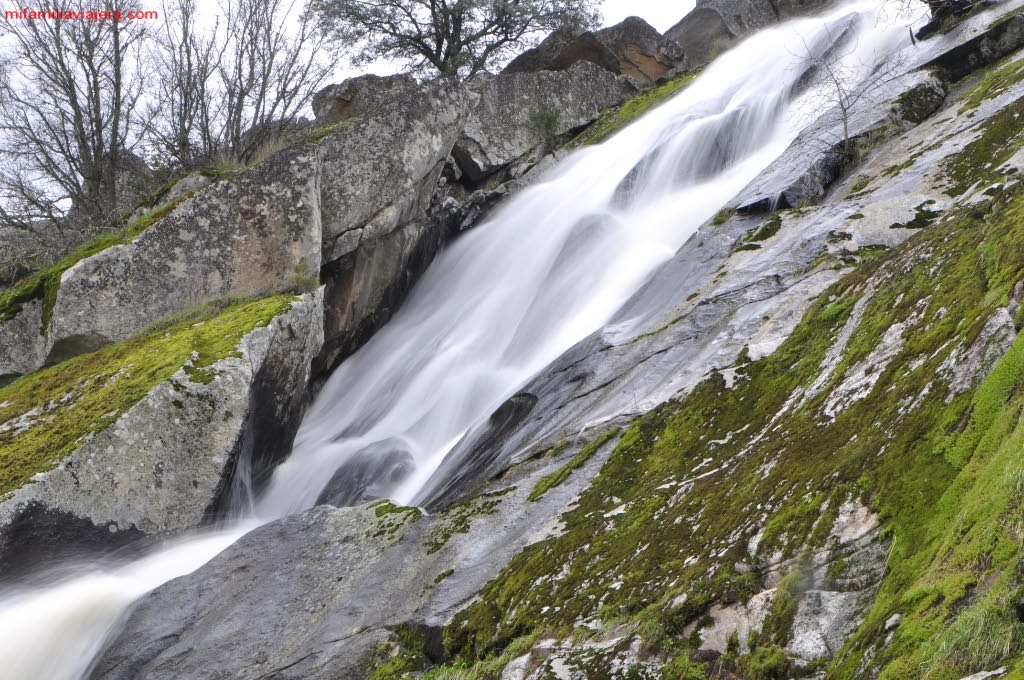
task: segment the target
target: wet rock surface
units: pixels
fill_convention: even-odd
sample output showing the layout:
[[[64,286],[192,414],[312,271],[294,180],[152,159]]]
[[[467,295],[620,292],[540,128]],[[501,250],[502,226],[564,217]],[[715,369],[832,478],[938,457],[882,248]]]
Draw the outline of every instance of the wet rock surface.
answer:
[[[536,480],[559,464],[551,460],[516,478],[514,486],[502,485],[442,513],[427,516],[412,508],[397,508],[385,502],[346,508],[319,507],[252,531],[191,576],[167,584],[143,599],[131,614],[124,629],[105,651],[90,677],[100,679],[201,677],[205,674],[228,673],[237,678],[323,679],[364,676],[378,646],[396,640],[387,628],[408,622],[417,626],[438,627],[477,593],[519,549],[558,530],[547,519],[558,515],[600,465],[610,446],[583,468],[584,473],[534,502],[525,499]]]

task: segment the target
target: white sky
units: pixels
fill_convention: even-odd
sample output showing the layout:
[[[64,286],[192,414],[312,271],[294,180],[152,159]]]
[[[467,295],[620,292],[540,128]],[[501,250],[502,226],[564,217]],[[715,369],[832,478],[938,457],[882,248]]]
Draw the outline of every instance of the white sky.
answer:
[[[608,26],[616,24],[629,16],[638,16],[644,19],[662,33],[683,18],[695,5],[695,0],[605,0],[602,6],[602,12],[604,16],[604,25]]]

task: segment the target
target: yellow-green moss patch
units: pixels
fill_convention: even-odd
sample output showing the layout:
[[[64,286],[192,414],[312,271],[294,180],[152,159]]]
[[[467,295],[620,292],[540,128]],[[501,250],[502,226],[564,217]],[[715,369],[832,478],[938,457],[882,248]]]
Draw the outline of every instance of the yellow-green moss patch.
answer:
[[[287,309],[295,297],[278,295],[257,301],[238,303],[218,311],[211,307],[176,322],[166,322],[133,338],[22,377],[0,390],[0,493],[6,493],[24,484],[35,474],[49,469],[80,446],[87,437],[110,426],[122,414],[143,398],[154,386],[167,380],[188,362],[192,371],[209,373],[209,367],[216,361],[235,354],[241,338],[255,328],[264,326]]]
[[[681,91],[693,81],[700,73],[696,72],[682,75],[672,79],[660,86],[636,96],[620,106],[611,108],[603,112],[598,119],[569,143],[568,147],[573,149],[602,142],[637,119],[649,110]]]
[[[987,71],[979,83],[964,96],[962,111],[967,111],[975,109],[983,102],[997,97],[1019,82],[1024,79],[1024,59],[1015,59],[1011,56],[1003,61],[1000,65]]]

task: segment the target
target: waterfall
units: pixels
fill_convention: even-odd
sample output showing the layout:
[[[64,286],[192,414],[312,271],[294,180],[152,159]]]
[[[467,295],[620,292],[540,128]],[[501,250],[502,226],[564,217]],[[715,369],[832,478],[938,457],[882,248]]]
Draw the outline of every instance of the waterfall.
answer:
[[[758,33],[718,59],[685,90],[603,144],[574,153],[511,200],[483,225],[465,234],[439,255],[395,317],[332,375],[305,418],[290,456],[277,468],[260,498],[245,507],[251,518],[216,532],[199,532],[126,565],[94,564],[44,588],[11,590],[0,595],[0,667],[9,678],[78,678],[88,671],[89,664],[135,600],[162,583],[195,570],[251,528],[324,502],[339,505],[384,495],[404,504],[415,502],[454,446],[559,355],[607,323],[619,307],[694,233],[789,146],[801,130],[822,113],[821,101],[828,98],[830,83],[808,84],[808,67],[843,41],[846,47],[837,51],[854,87],[894,50],[906,30],[894,17],[882,18],[876,2],[859,2],[814,19],[799,20]]]

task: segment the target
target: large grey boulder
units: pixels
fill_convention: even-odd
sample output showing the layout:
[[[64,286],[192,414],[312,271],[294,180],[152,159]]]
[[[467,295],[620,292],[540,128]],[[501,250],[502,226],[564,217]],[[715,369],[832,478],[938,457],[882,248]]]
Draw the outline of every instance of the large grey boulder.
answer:
[[[744,36],[757,30],[776,23],[780,17],[772,0],[698,0],[696,5],[697,9],[712,9],[720,15],[731,33],[736,36]],[[683,49],[686,50],[686,45],[682,44]]]
[[[681,46],[686,56],[687,63],[691,68],[707,64],[717,55],[732,46],[736,39],[736,34],[731,31],[718,11],[710,8],[702,7],[693,10],[666,32],[665,36]]]
[[[565,70],[582,61],[594,63],[614,73],[626,75],[642,83],[656,80],[675,68],[683,65],[683,53],[675,42],[668,40],[649,24],[639,17],[630,17],[616,25],[599,31],[575,31],[565,28],[553,32],[535,48],[528,50],[508,64],[502,73],[528,73],[543,70]]]
[[[93,349],[104,343],[125,339],[159,318],[189,308],[215,297],[263,295],[293,286],[298,277],[318,272],[320,261],[320,226],[314,150],[307,145],[285,151],[234,180],[206,187],[130,243],[105,250],[74,265],[63,274],[47,334],[50,362]]]
[[[371,113],[393,101],[416,87],[416,80],[409,74],[400,74],[384,77],[371,74],[367,74],[324,87],[313,96],[311,104],[315,117],[315,124],[320,125],[346,120]]]
[[[23,304],[10,318],[0,319],[0,376],[15,376],[128,337],[160,318],[189,309],[214,297],[259,295],[294,288],[323,273],[327,288],[329,349],[322,364],[328,367],[384,322],[449,234],[445,222],[428,216],[442,169],[476,99],[454,79],[441,79],[418,86],[405,76],[387,79],[360,78],[321,92],[319,104],[329,115],[351,115],[336,110],[344,98],[360,115],[311,136],[310,142],[287,149],[235,179],[201,188],[129,244],[112,247],[72,266],[61,276],[59,291],[50,300]]]
[[[534,73],[511,73],[481,78],[474,84],[480,95],[480,101],[465,126],[462,136],[453,149],[453,156],[459,167],[472,181],[478,182],[547,142],[549,137],[563,134],[595,120],[603,109],[622,103],[632,88],[627,82],[591,62],[582,61],[565,71],[542,71]]]
[[[471,109],[472,95],[455,79],[438,79],[409,91],[372,115],[327,136],[318,145],[324,261],[331,262],[356,249],[362,243],[378,239],[411,220],[421,216],[429,205],[444,163]]]
[[[43,300],[31,300],[21,305],[20,311],[7,320],[0,320],[0,386],[19,375],[33,371],[42,365],[46,357],[46,337],[41,333]]]
[[[429,215],[442,169],[477,98],[454,79],[439,79],[407,90],[401,85],[402,93],[364,117],[325,137],[318,147],[324,258],[323,280],[326,284],[325,346],[317,368],[328,369],[356,349],[388,319],[451,232],[443,220]]]
[[[85,439],[75,451],[0,501],[0,566],[4,572],[60,552],[92,537],[127,532],[129,536],[163,533],[198,526],[213,514],[240,460],[257,475],[290,448],[290,441],[297,428],[311,364],[321,344],[322,294],[319,290],[296,299],[285,312],[242,336],[235,353],[196,372],[188,361],[171,378],[154,386],[144,397],[106,428]],[[75,408],[72,400],[55,408]]]
[[[685,54],[687,68],[696,68],[707,64],[718,54],[732,46],[736,40],[785,19],[812,14],[832,4],[831,0],[698,0],[695,8],[665,33],[665,37],[677,43]]]

